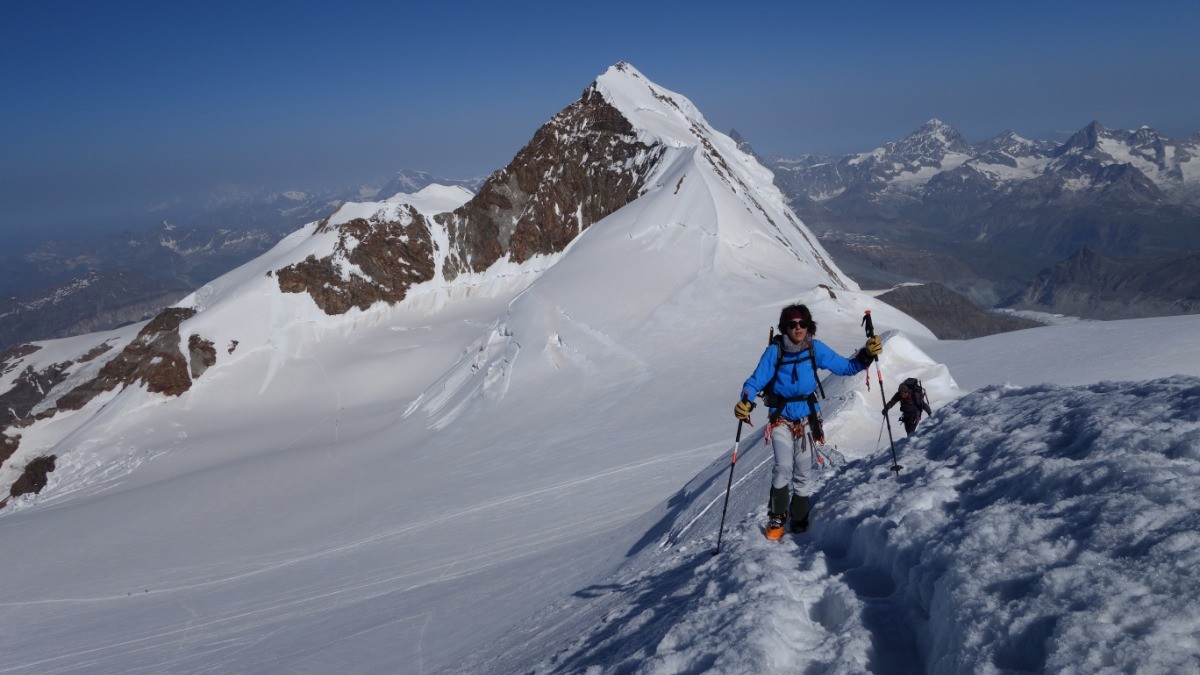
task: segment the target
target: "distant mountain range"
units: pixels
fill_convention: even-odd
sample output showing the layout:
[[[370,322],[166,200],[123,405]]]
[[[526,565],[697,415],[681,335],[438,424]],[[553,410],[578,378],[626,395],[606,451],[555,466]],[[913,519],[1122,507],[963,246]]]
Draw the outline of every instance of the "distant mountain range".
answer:
[[[1178,142],[1146,127],[1133,131],[1112,130],[1095,121],[1063,142],[1025,139],[1010,131],[972,145],[953,128],[934,118],[901,141],[887,143],[869,152],[836,157],[817,155],[764,159],[798,215],[815,231],[849,274],[868,286],[920,280],[939,281],[987,306],[1021,294],[1036,274],[1085,248],[1100,256],[1162,260],[1200,249],[1200,133]]]

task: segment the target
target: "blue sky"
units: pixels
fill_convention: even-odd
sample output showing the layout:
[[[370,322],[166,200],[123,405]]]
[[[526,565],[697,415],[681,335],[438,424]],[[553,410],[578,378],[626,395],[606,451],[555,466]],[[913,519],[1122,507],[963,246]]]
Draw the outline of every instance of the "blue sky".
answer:
[[[0,233],[105,223],[128,213],[129,228],[154,222],[136,214],[152,204],[197,195],[225,181],[281,189],[354,184],[404,167],[456,178],[485,174],[506,164],[544,121],[571,102],[608,66],[626,59],[658,84],[688,96],[722,132],[736,127],[763,154],[862,152],[905,135],[935,116],[976,142],[1010,128],[1027,137],[1048,138],[1078,130],[1094,119],[1114,128],[1153,127],[1176,138],[1200,131],[1200,2],[931,3],[774,1],[770,2],[451,2],[414,5],[398,2],[66,2],[6,2],[0,16]]]

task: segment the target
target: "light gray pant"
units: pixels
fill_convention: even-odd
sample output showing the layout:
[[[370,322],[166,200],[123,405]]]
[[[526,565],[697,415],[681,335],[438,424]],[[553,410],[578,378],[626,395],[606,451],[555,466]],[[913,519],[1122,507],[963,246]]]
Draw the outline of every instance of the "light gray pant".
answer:
[[[788,425],[782,424],[773,428],[771,432],[771,442],[775,459],[772,477],[772,487],[778,489],[791,485],[793,495],[810,496],[809,480],[812,470],[811,456],[802,435],[794,437]]]

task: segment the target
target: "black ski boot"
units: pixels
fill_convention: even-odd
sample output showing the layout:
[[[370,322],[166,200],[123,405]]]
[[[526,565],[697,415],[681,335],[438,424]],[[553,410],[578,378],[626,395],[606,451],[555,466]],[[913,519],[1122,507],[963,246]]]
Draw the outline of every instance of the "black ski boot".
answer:
[[[793,533],[802,533],[806,532],[809,526],[809,522],[808,518],[810,510],[809,496],[794,495],[791,500],[790,510],[791,516],[791,523],[790,528]]]
[[[770,495],[768,510],[768,521],[765,533],[767,538],[774,541],[778,541],[783,537],[786,518],[786,508],[789,495],[788,487],[777,488],[772,487]]]

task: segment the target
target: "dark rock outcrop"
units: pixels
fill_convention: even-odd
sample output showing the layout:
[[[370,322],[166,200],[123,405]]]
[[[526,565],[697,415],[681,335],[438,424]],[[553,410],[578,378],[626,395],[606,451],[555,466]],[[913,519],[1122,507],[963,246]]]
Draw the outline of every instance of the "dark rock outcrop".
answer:
[[[119,386],[128,386],[138,382],[144,383],[149,391],[176,397],[189,389],[193,383],[188,376],[187,360],[179,350],[179,324],[196,314],[196,310],[185,307],[171,307],[148,323],[126,347],[103,367],[95,378],[73,389],[57,401],[57,407],[64,410],[78,410],[102,392],[111,391]]]
[[[194,334],[189,338],[188,345],[191,366],[180,348],[180,323],[196,314],[196,310],[189,308],[169,308],[150,321],[124,349],[102,366],[96,376],[72,389],[36,415],[30,415],[35,407],[45,402],[54,386],[63,382],[72,366],[95,359],[111,349],[111,344],[101,343],[76,360],[53,364],[36,372],[31,365],[17,379],[17,383],[0,397],[0,465],[9,460],[17,450],[21,436],[13,432],[38,420],[51,417],[63,411],[80,409],[102,392],[141,383],[151,392],[177,396],[188,390],[193,380],[216,362],[216,352],[212,342]],[[31,350],[19,349],[6,352],[0,363],[10,368],[21,360],[17,354],[29,355]],[[54,470],[52,460],[45,470]]]
[[[406,204],[402,209],[399,220],[386,222],[362,219],[356,219],[333,228],[327,222],[318,227],[317,232],[338,231],[338,241],[332,254],[319,259],[311,255],[302,262],[281,269],[275,272],[281,291],[291,293],[308,293],[322,310],[331,315],[343,314],[353,307],[364,310],[379,300],[392,304],[403,300],[409,287],[432,278],[434,273],[433,246],[429,225],[424,216]]]
[[[1200,276],[1195,273],[1200,267],[1200,253],[1194,252],[1160,258],[1119,258],[1102,256],[1085,247],[1066,260],[1039,273],[1024,291],[1005,303],[1008,307],[1055,313],[1094,319],[1120,319],[1200,313]]]
[[[76,360],[52,364],[36,372],[31,365],[17,378],[16,384],[0,396],[0,465],[10,460],[18,448],[21,436],[14,431],[67,410],[79,410],[101,393],[142,382],[150,392],[177,396],[188,390],[193,380],[216,362],[216,351],[212,342],[194,333],[188,340],[189,360],[181,351],[180,323],[196,314],[196,310],[189,308],[169,308],[150,321],[122,351],[101,366],[96,376],[70,390],[36,415],[31,415],[34,408],[45,403],[53,388],[64,381],[71,367],[97,358],[111,349],[111,345],[103,343],[91,349]],[[45,483],[45,473],[54,469],[53,458],[38,458],[32,472],[28,467],[21,480],[33,487],[22,492],[37,492]],[[0,357],[0,365],[10,369],[35,350],[17,348]]]
[[[214,344],[197,334],[191,334],[188,342],[189,350],[190,374],[193,380],[197,379],[210,367],[216,364],[217,356]]]
[[[1040,326],[1035,322],[1015,317],[1006,317],[984,311],[960,295],[936,283],[899,287],[879,296],[879,299],[915,318],[927,327],[940,339],[968,339]]]
[[[32,409],[43,400],[53,387],[65,380],[67,369],[75,363],[69,361],[50,365],[36,372],[32,366],[27,366],[16,379],[14,385],[7,391],[0,395],[0,429],[20,419],[27,417]]]
[[[16,368],[21,359],[40,350],[41,346],[30,344],[24,344],[11,347],[0,354],[0,375],[5,374]]]
[[[47,484],[48,474],[55,470],[57,456],[42,456],[31,460],[26,466],[22,474],[10,489],[10,496],[15,498],[24,494],[39,493]]]

